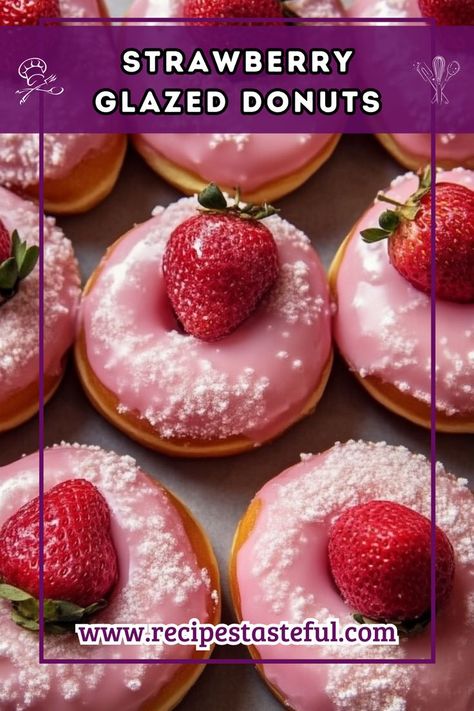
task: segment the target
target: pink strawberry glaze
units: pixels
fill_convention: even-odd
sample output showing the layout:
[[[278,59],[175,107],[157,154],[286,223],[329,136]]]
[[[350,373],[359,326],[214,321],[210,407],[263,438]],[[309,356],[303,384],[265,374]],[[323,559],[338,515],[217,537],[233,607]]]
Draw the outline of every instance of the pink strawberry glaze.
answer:
[[[361,376],[374,375],[425,402],[430,403],[430,298],[417,290],[396,271],[389,261],[386,240],[371,245],[365,244],[359,234],[365,228],[377,226],[379,216],[387,207],[377,201],[356,224],[342,261],[337,278],[337,292],[338,308],[335,318],[335,337],[341,351],[353,370]],[[449,414],[474,412],[474,387],[472,378],[474,362],[474,304],[460,304],[438,300],[437,305],[437,408]],[[394,181],[387,195],[402,202],[417,188],[418,180],[411,172]],[[452,171],[438,173],[437,180],[458,183],[474,189],[474,172],[460,168]]]
[[[207,570],[199,568],[193,551],[178,514],[160,487],[145,476],[132,458],[104,451],[99,448],[76,445],[62,445],[45,451],[45,490],[68,478],[81,477],[92,481],[106,498],[111,511],[113,537],[118,556],[120,577],[107,608],[95,617],[97,623],[183,623],[194,617],[207,622],[207,606],[210,593],[217,602],[217,591],[211,592]],[[38,637],[17,627],[10,619],[9,605],[2,601],[0,607],[0,708],[4,711],[74,711],[99,709],[103,711],[137,711],[145,701],[155,696],[172,677],[179,667],[175,665],[72,665],[38,665]],[[80,647],[74,635],[46,637],[45,657],[90,660],[101,658],[165,659],[191,657],[192,647],[146,647],[132,646]],[[22,505],[38,495],[38,458],[35,453],[0,469],[0,525]]]
[[[472,161],[474,158],[474,134],[438,134],[436,140],[436,155],[438,160],[450,160],[462,164],[468,160]],[[431,153],[430,134],[392,134],[392,136],[403,151],[415,156],[419,156],[429,161]]]
[[[80,278],[71,243],[56,226],[53,218],[45,218],[45,277],[44,300],[45,330],[45,373],[52,376],[60,374],[63,357],[74,339],[75,322],[80,294]],[[39,268],[37,264],[34,270],[20,285],[18,293],[0,308],[0,402],[17,391],[37,381],[39,364],[38,308]],[[37,206],[18,197],[4,188],[0,188],[0,218],[11,234],[16,228],[22,240],[26,240],[28,245],[37,244],[39,239],[38,226],[39,217]]]
[[[196,134],[140,134],[147,147],[182,168],[196,174],[205,181],[213,181],[228,187],[239,185],[244,192],[254,191],[273,181],[299,171],[318,156],[333,138],[333,134]],[[135,0],[127,13],[129,17],[182,17],[183,0]],[[340,4],[331,0],[298,0],[289,4],[303,16],[341,16]]]
[[[296,624],[311,616],[322,622],[330,616],[339,618],[341,625],[353,623],[351,612],[339,595],[330,576],[327,557],[327,542],[330,525],[345,508],[374,499],[394,500],[430,516],[430,464],[423,456],[411,454],[405,447],[349,441],[316,456],[302,455],[302,462],[288,469],[265,485],[255,496],[262,505],[254,528],[237,555],[237,576],[243,619],[255,624],[274,624],[285,620]],[[440,711],[447,708],[453,711],[469,711],[474,701],[474,682],[470,673],[474,627],[472,604],[474,597],[474,559],[472,537],[474,518],[474,500],[465,480],[455,480],[438,464],[437,493],[437,524],[446,532],[455,550],[456,560],[455,586],[449,604],[437,615],[437,662],[435,666],[399,665],[264,665],[265,677],[280,690],[286,703],[296,711]],[[430,632],[428,627],[423,633],[405,640],[397,647],[385,646],[259,646],[258,651],[265,659],[430,658]]]
[[[416,18],[421,16],[417,0],[355,0],[346,11],[349,17]],[[454,161],[461,164],[474,159],[474,134],[437,134],[436,151],[438,159]],[[402,150],[414,157],[420,157],[429,161],[431,153],[431,140],[429,134],[390,134]]]
[[[149,148],[181,167],[198,175],[205,181],[211,181],[227,186],[239,185],[244,192],[254,191],[273,181],[296,172],[304,167],[320,153],[332,138],[333,134],[199,134],[142,134],[141,137]]]
[[[331,351],[329,299],[325,273],[305,234],[276,216],[264,220],[277,242],[281,268],[277,283],[256,312],[231,335],[215,343],[207,343],[180,332],[167,297],[161,271],[161,260],[167,240],[175,227],[196,212],[196,198],[184,198],[164,209],[157,208],[152,219],[131,230],[102,264],[102,270],[92,289],[82,302],[80,323],[84,329],[89,363],[100,381],[120,399],[120,411],[136,410],[164,437],[211,440],[243,435],[258,443],[278,433],[293,422],[317,387]]]

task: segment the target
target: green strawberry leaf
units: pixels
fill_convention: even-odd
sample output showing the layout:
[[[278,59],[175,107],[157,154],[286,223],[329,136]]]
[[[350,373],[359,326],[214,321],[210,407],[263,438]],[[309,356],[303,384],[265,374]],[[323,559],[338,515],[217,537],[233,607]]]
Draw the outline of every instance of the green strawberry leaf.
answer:
[[[364,242],[371,243],[377,242],[384,239],[388,238],[391,233],[385,229],[377,228],[368,228],[360,232]]]
[[[18,269],[16,261],[14,257],[10,257],[10,258],[4,261],[0,266],[0,289],[8,290],[12,290],[14,288],[18,278]]]
[[[392,233],[398,226],[400,222],[400,216],[395,211],[391,210],[385,210],[381,215],[379,219],[379,224],[382,229]]]
[[[431,189],[431,175],[430,166],[427,166],[424,170],[419,173],[419,186],[415,193],[414,192],[404,204],[398,201],[381,193],[377,194],[377,200],[392,205],[395,209],[384,211],[379,218],[379,228],[371,228],[361,231],[361,235],[364,241],[368,243],[376,242],[383,239],[391,237],[393,233],[397,230],[402,220],[406,220],[411,221],[415,220],[420,209],[420,201]]]
[[[39,255],[39,246],[33,245],[27,249],[22,261],[21,265],[19,269],[19,277],[21,280],[26,278],[32,271],[36,265]]]
[[[202,213],[210,212],[216,214],[223,214],[232,215],[244,219],[248,219],[260,220],[270,216],[280,211],[267,203],[261,204],[248,203],[242,207],[240,205],[240,188],[235,188],[234,204],[229,206],[224,195],[218,186],[213,183],[211,183],[198,194],[198,201],[202,208]]]
[[[24,601],[32,597],[26,592],[20,589],[10,585],[3,583],[0,586],[0,598],[2,598],[9,601],[16,602]]]
[[[27,599],[16,602],[13,603],[14,610],[24,618],[27,619],[36,620],[37,621],[39,617],[39,608],[38,601],[30,595]]]
[[[45,599],[43,613],[46,633],[61,634],[72,631],[76,622],[83,620],[87,621],[92,615],[106,607],[108,603],[104,598],[84,608],[68,601]],[[33,631],[39,631],[39,601],[23,590],[7,584],[0,584],[0,598],[6,599],[12,603],[12,609],[11,618],[15,623],[24,628]]]
[[[15,259],[19,270],[20,270],[25,254],[27,250],[27,243],[21,241],[17,229],[12,234],[12,255]]]
[[[25,629],[35,632],[39,631],[39,622],[23,618],[21,615],[14,611],[11,613],[11,618],[16,624]]]
[[[227,209],[227,202],[224,195],[218,186],[214,183],[210,183],[198,194],[198,201],[200,205],[206,209],[213,210],[223,210]]]

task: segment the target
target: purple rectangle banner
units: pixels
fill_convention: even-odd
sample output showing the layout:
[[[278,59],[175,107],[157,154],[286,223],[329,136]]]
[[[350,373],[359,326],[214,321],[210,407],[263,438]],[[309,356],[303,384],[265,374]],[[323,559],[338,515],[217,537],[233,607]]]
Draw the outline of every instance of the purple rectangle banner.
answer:
[[[27,28],[0,28],[3,62],[0,80],[0,132],[30,132],[38,130],[38,101],[43,96],[45,132],[282,132],[345,133],[394,132],[430,132],[431,106],[436,108],[437,131],[447,133],[474,132],[474,92],[467,90],[474,72],[474,27],[450,27],[436,28],[424,25],[283,25],[254,27],[169,25],[151,26],[74,25]]]

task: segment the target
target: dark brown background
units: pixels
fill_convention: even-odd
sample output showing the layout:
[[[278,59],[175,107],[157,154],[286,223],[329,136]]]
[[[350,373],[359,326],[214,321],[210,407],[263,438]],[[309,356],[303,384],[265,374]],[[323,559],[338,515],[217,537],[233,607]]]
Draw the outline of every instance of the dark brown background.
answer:
[[[429,454],[429,432],[407,422],[387,411],[370,398],[337,356],[326,392],[316,412],[275,442],[251,453],[228,459],[191,461],[167,458],[137,445],[102,419],[89,404],[81,389],[71,362],[59,391],[46,409],[46,445],[64,441],[98,445],[134,456],[142,468],[157,478],[184,500],[206,529],[214,545],[223,578],[223,619],[230,622],[233,618],[227,586],[228,555],[235,526],[255,492],[270,478],[297,461],[301,452],[317,452],[328,448],[337,440],[360,438],[407,445],[411,450]],[[344,136],[330,161],[299,190],[279,202],[283,217],[294,223],[310,236],[324,263],[328,266],[340,242],[377,192],[403,171],[370,136]],[[91,273],[108,245],[135,223],[146,220],[155,204],[165,205],[179,197],[178,193],[151,172],[133,150],[129,150],[124,169],[112,195],[96,209],[83,216],[58,220],[67,236],[73,241],[85,280]],[[277,710],[279,706],[251,666],[208,667],[180,706],[181,711],[198,708],[244,710],[254,709]],[[440,435],[438,439],[438,458],[456,474],[470,477],[473,485],[474,437],[467,435]],[[38,422],[36,418],[14,431],[1,436],[0,465],[36,450]],[[222,649],[216,652],[217,657],[247,656],[244,649]]]

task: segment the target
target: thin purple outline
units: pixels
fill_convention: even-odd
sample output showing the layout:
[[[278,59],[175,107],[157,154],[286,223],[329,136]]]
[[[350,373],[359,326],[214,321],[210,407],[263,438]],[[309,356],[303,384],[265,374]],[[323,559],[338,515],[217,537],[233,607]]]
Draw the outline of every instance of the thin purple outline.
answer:
[[[44,443],[45,439],[44,426],[44,216],[44,112],[43,95],[40,91],[39,104],[39,242],[40,251],[39,260],[39,310],[40,314],[38,335],[39,339],[39,417],[39,513],[40,517],[38,542],[39,548],[39,570],[40,574],[39,583],[39,638],[40,664],[44,647]]]
[[[246,665],[269,664],[395,664],[436,664],[436,614],[431,614],[430,633],[430,659],[296,659],[205,659],[119,659],[48,659],[44,657],[44,552],[43,547],[44,531],[44,384],[42,374],[39,379],[39,513],[40,517],[39,536],[39,570],[40,574],[39,589],[40,623],[39,636],[39,664],[143,664],[147,665],[160,664]],[[436,441],[436,299],[431,298],[430,318],[431,322],[431,390],[430,417],[431,498],[431,610],[436,611]],[[40,347],[39,367],[41,375],[44,369],[44,301],[43,296],[44,274],[44,233],[42,216],[44,212],[44,124],[43,103],[41,95],[39,105],[40,116],[39,125],[39,165],[40,257],[39,261],[40,293],[39,303],[40,307],[39,329]],[[316,24],[325,23],[379,23],[404,24],[417,23],[430,27],[432,56],[434,56],[435,20],[428,18],[349,18],[298,18],[302,21]],[[189,18],[109,18],[87,18],[87,23],[119,23],[128,22],[153,23],[190,22]],[[436,188],[434,187],[431,207],[431,294],[435,293],[436,267],[434,258],[436,245],[435,226]],[[431,172],[434,186],[436,173],[436,103],[430,106],[431,116]],[[63,25],[84,22],[84,18],[53,18]],[[200,18],[198,23],[215,22],[214,18]],[[44,27],[49,19],[41,18],[38,25]],[[234,22],[233,18],[219,18],[219,22]],[[282,23],[288,22],[288,18],[272,18]],[[238,18],[254,22],[260,18]]]
[[[436,463],[437,459],[436,428],[437,413],[436,408],[436,334],[436,263],[435,259],[436,253],[436,115],[437,103],[433,102],[431,106],[431,187],[431,276],[431,292],[430,309],[431,331],[431,342],[430,347],[431,369],[430,436],[431,493],[431,528],[430,532],[431,554],[430,582],[431,604],[431,624],[430,628],[431,638],[431,657],[436,664],[436,628],[437,624],[436,615]],[[432,25],[431,32],[431,56],[436,57],[435,36]]]

